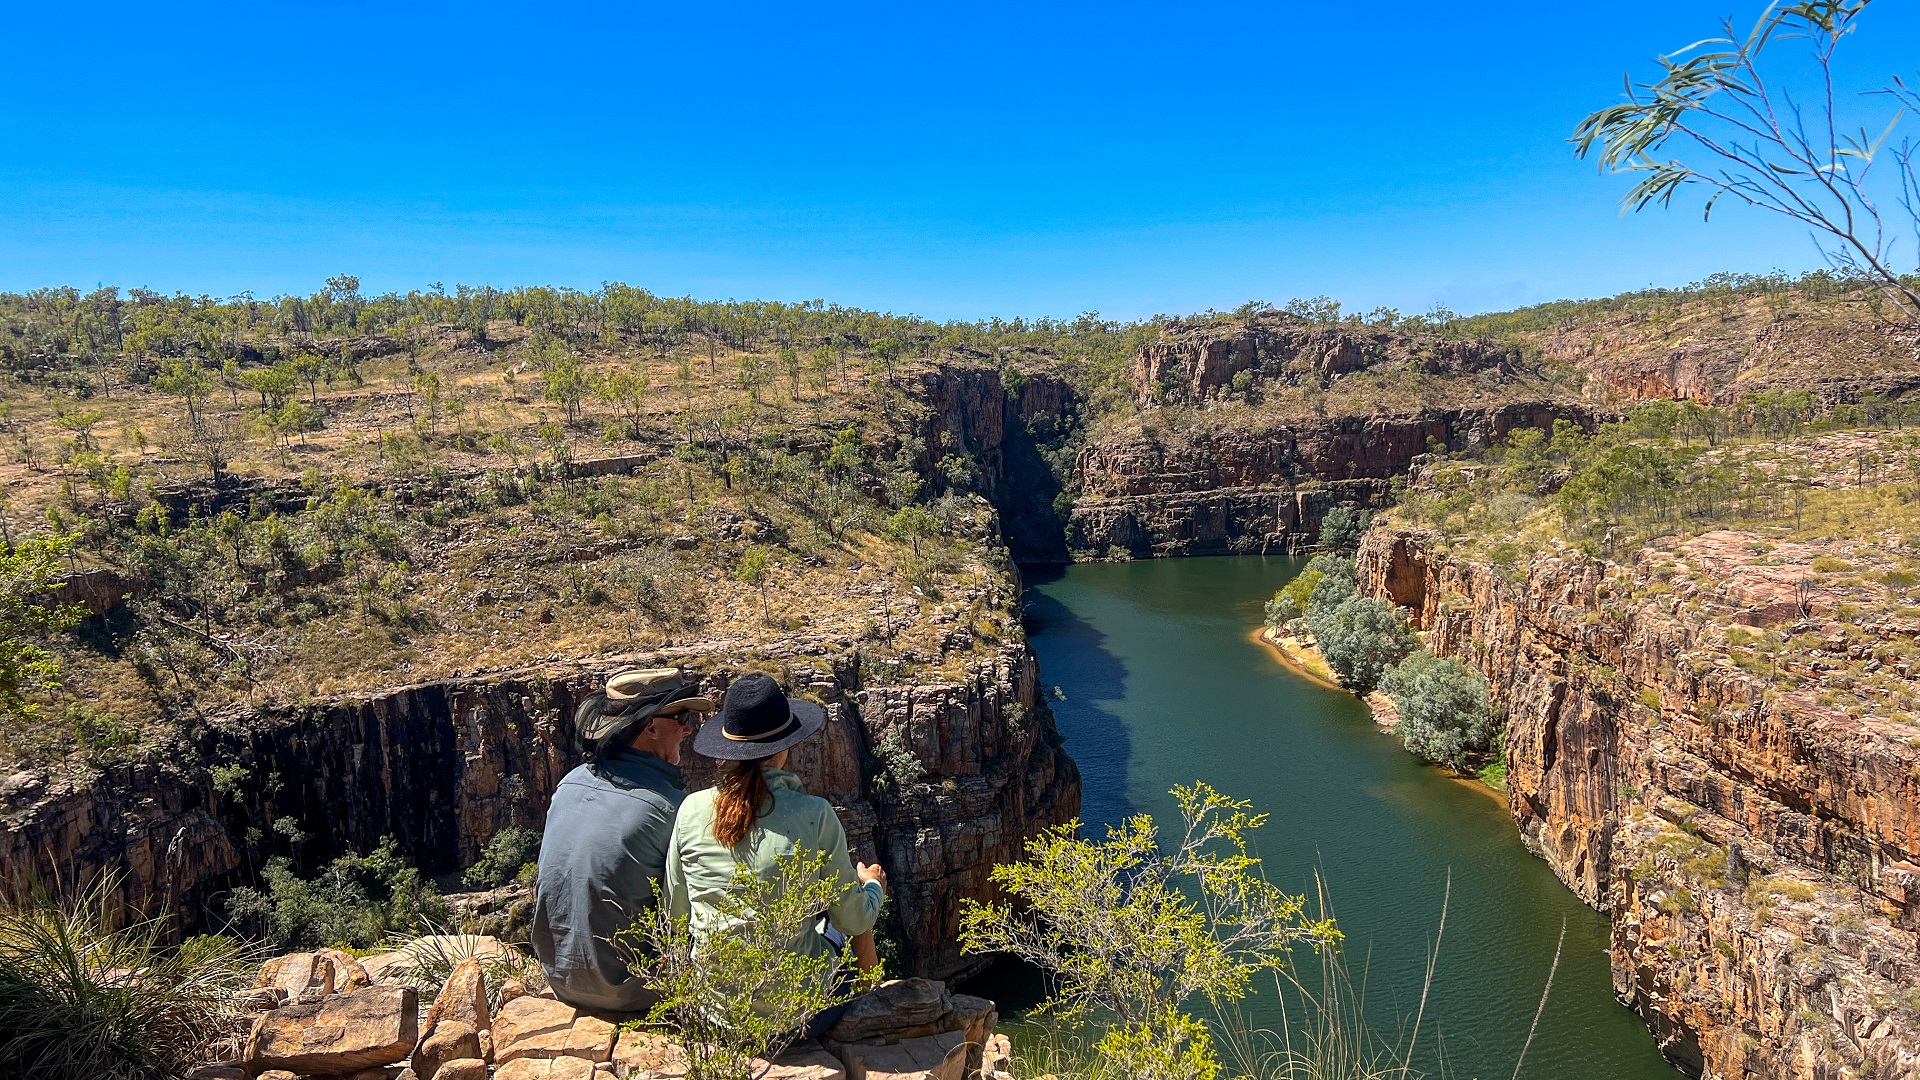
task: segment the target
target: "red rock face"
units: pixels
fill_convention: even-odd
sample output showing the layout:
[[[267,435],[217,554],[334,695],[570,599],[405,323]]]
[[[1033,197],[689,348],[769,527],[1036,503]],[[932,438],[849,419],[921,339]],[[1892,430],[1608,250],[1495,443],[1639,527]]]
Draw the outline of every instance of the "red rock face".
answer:
[[[1438,411],[1408,416],[1345,416],[1293,423],[1258,432],[1212,430],[1199,425],[1178,433],[1130,432],[1092,446],[1082,453],[1076,467],[1083,491],[1071,518],[1077,546],[1100,554],[1115,546],[1137,557],[1260,552],[1299,553],[1317,541],[1321,517],[1334,505],[1377,507],[1386,503],[1392,478],[1406,473],[1420,457],[1436,447],[1455,450],[1489,446],[1521,427],[1550,428],[1556,419],[1567,419],[1591,430],[1599,415],[1582,406],[1548,402],[1527,402],[1483,409]]]
[[[1276,312],[1262,312],[1224,334],[1219,329],[1172,330],[1144,348],[1135,360],[1134,383],[1139,404],[1204,400],[1219,388],[1231,386],[1234,375],[1248,371],[1259,377],[1296,382],[1309,378],[1323,379],[1356,372],[1379,363],[1411,364],[1430,372],[1472,373],[1509,365],[1514,357],[1506,348],[1470,339],[1416,338],[1386,330],[1348,324],[1316,325]]]
[[[1920,892],[1915,891],[1920,815],[1920,750],[1896,734],[1770,689],[1702,641],[1701,625],[1679,598],[1625,603],[1620,596],[1622,567],[1542,554],[1516,576],[1437,554],[1426,536],[1377,528],[1365,538],[1358,561],[1363,592],[1408,606],[1435,653],[1470,662],[1486,675],[1508,718],[1509,806],[1525,840],[1585,901],[1612,913],[1615,990],[1650,1022],[1669,1056],[1697,1073],[1760,1079],[1914,1076],[1920,1057],[1912,989],[1920,978]]]

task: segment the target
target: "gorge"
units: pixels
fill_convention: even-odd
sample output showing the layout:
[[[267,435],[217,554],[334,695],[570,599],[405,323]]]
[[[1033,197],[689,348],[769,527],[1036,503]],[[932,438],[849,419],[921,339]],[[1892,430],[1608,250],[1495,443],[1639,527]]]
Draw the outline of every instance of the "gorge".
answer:
[[[798,770],[840,807],[860,855],[886,864],[898,894],[890,930],[908,972],[951,977],[975,966],[953,942],[958,900],[993,895],[985,871],[1047,825],[1153,807],[1169,767],[1195,768],[1233,795],[1268,795],[1274,863],[1294,879],[1324,861],[1340,908],[1406,958],[1437,919],[1434,873],[1487,876],[1458,886],[1474,952],[1500,957],[1495,974],[1453,982],[1458,1060],[1495,1073],[1552,955],[1537,915],[1567,919],[1570,949],[1610,947],[1610,979],[1571,961],[1542,1054],[1566,1075],[1662,1075],[1644,1034],[1603,997],[1612,992],[1641,1015],[1671,1062],[1710,1075],[1837,1080],[1867,1060],[1894,1076],[1915,1066],[1907,990],[1913,984],[1913,758],[1905,742],[1811,714],[1765,710],[1766,686],[1707,671],[1725,641],[1675,618],[1675,599],[1624,607],[1615,566],[1570,552],[1495,565],[1382,514],[1360,551],[1362,589],[1407,610],[1433,649],[1484,671],[1509,721],[1510,816],[1543,864],[1514,863],[1521,848],[1491,802],[1399,757],[1341,694],[1309,698],[1271,671],[1230,687],[1207,676],[1205,716],[1182,715],[1178,685],[1202,659],[1258,670],[1265,658],[1240,638],[1291,564],[1258,559],[1311,552],[1331,507],[1385,511],[1448,456],[1471,457],[1526,429],[1592,432],[1627,413],[1637,392],[1735,401],[1744,386],[1807,378],[1807,364],[1678,366],[1668,381],[1633,374],[1658,344],[1613,327],[1575,349],[1565,328],[1517,345],[1261,313],[1159,324],[1112,379],[1039,348],[946,344],[913,363],[867,360],[864,385],[801,392],[771,419],[759,385],[648,351],[660,384],[686,387],[640,414],[641,445],[610,456],[553,443],[538,463],[516,442],[393,442],[382,427],[419,395],[339,394],[340,423],[380,434],[329,446],[416,545],[406,558],[353,552],[326,530],[364,506],[283,463],[190,500],[163,483],[123,500],[103,480],[96,516],[113,530],[203,530],[213,572],[251,581],[192,610],[244,609],[281,589],[303,601],[260,621],[277,644],[201,672],[162,649],[135,655],[118,623],[167,600],[124,551],[101,549],[121,585],[98,595],[77,684],[151,693],[153,734],[12,764],[0,787],[7,873],[74,880],[107,871],[130,909],[180,911],[193,928],[214,925],[221,896],[279,854],[313,865],[393,836],[403,854],[436,876],[466,868],[500,829],[540,825],[545,795],[572,764],[572,706],[611,668],[677,662],[718,686],[745,670],[771,671],[828,706],[833,724]],[[475,395],[501,395],[492,348],[523,356],[532,340],[503,325],[479,345],[446,325],[440,362]],[[1276,778],[1298,763],[1267,744],[1276,734],[1324,750],[1307,800]],[[1157,621],[1179,641],[1126,643],[1103,620],[1132,601],[1128,634]],[[376,641],[332,662],[297,662],[335,631]],[[698,594],[706,619],[626,618],[643,600],[663,611]],[[207,652],[248,642],[190,625],[175,638]],[[207,526],[224,512],[262,530],[255,548]],[[742,558],[772,551],[778,573],[749,584]],[[1567,908],[1543,870],[1614,921]],[[242,662],[278,666],[289,685],[233,675]],[[316,531],[308,549],[272,539],[291,520]],[[1266,697],[1297,704],[1282,724],[1260,723]],[[1343,880],[1323,849],[1334,842],[1361,867]],[[939,511],[930,530],[893,516],[918,505]],[[1459,845],[1394,846],[1437,827]],[[46,481],[45,504],[68,514],[76,498]],[[1017,623],[1022,594],[1036,606],[1031,641]],[[533,409],[508,380],[502,411]],[[1187,555],[1245,555],[1243,560],[1147,562]],[[1081,634],[1079,660],[1046,651]],[[1852,381],[1833,400],[1894,385]]]

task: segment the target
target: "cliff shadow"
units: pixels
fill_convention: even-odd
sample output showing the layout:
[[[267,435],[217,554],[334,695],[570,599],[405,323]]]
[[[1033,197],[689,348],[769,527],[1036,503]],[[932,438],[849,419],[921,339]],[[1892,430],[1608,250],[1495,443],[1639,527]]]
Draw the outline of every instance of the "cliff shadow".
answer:
[[[1057,565],[1022,566],[1026,587],[1022,608],[1023,625],[1040,666],[1042,687],[1055,718],[1056,725],[1081,773],[1083,784],[1081,821],[1096,836],[1108,825],[1121,821],[1138,810],[1129,798],[1132,742],[1123,719],[1108,704],[1124,700],[1128,670],[1124,662],[1106,647],[1107,635],[1041,587],[1064,578],[1069,567]]]

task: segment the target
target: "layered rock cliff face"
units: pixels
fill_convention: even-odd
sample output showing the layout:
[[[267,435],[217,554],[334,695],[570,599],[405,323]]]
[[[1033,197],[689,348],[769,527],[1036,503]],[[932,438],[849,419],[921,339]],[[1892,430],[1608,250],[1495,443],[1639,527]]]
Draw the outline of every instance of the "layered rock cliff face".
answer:
[[[1000,370],[980,365],[943,365],[924,374],[914,392],[925,412],[919,423],[924,449],[918,468],[923,476],[943,477],[942,458],[962,454],[973,463],[980,488],[998,506],[1004,538],[1015,560],[1022,563],[1064,562],[1068,556],[1063,523],[1052,505],[1061,488],[1059,479],[1040,453],[1040,444],[1077,420],[1081,405],[1070,383],[1048,372],[1023,374],[1011,390]]]
[[[1507,572],[1437,554],[1424,534],[1377,529],[1366,537],[1358,561],[1363,591],[1409,609],[1435,654],[1456,657],[1485,673],[1508,718],[1509,806],[1528,844],[1586,901],[1611,913],[1615,990],[1652,1025],[1668,1057],[1697,1074],[1762,1079],[1914,1076],[1920,1068],[1920,938],[1920,748],[1888,725],[1857,719],[1770,689],[1765,681],[1734,666],[1707,633],[1699,609],[1676,598],[1626,601],[1626,588],[1643,569],[1543,553],[1522,569]]]
[[[449,873],[472,862],[487,839],[507,825],[541,828],[549,795],[578,758],[573,748],[573,708],[605,675],[599,668],[570,666],[423,686],[281,712],[243,712],[213,719],[164,755],[149,755],[139,764],[65,778],[30,770],[0,781],[5,816],[0,855],[10,877],[79,882],[104,872],[119,876],[121,898],[133,911],[178,911],[190,927],[214,923],[221,892],[251,875],[271,853],[293,853],[313,865],[348,849],[367,850],[389,834],[427,873]],[[1078,770],[1064,752],[1037,684],[1035,661],[1023,645],[1012,645],[952,683],[862,687],[858,654],[802,670],[798,687],[828,704],[830,728],[798,753],[795,767],[811,788],[840,806],[858,856],[887,866],[895,896],[891,910],[910,972],[944,977],[965,965],[953,940],[960,898],[992,896],[985,874],[994,862],[1013,858],[1036,831],[1078,815],[1080,794]],[[927,772],[911,786],[880,789],[873,748],[894,729]],[[273,823],[290,819],[308,838],[293,852]],[[724,666],[707,674],[718,690],[733,674]],[[693,781],[711,776],[710,763],[689,763]]]
[[[1180,432],[1141,430],[1112,437],[1084,450],[1076,466],[1083,491],[1072,512],[1072,531],[1083,547],[1099,554],[1115,547],[1135,557],[1249,553],[1298,553],[1317,541],[1321,517],[1336,504],[1368,508],[1385,504],[1394,477],[1404,476],[1418,458],[1438,447],[1456,451],[1487,447],[1519,427],[1547,427],[1564,418],[1591,430],[1596,414],[1582,406],[1540,401],[1473,409],[1438,410],[1403,416],[1341,416],[1291,422],[1263,430],[1224,429],[1198,423]]]
[[[1433,374],[1467,375],[1494,370],[1511,373],[1518,358],[1512,349],[1478,340],[1414,337],[1383,329],[1344,324],[1316,325],[1271,311],[1259,313],[1226,331],[1216,327],[1171,330],[1141,351],[1134,364],[1135,393],[1141,405],[1198,402],[1234,385],[1235,376],[1246,373],[1254,380],[1297,384],[1307,381],[1325,382],[1381,365],[1393,365]]]

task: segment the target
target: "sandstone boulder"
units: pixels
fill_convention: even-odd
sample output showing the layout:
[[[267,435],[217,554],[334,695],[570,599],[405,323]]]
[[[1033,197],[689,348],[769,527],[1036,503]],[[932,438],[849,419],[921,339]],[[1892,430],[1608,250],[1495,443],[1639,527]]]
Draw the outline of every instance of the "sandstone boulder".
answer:
[[[454,1021],[468,1025],[476,1032],[489,1029],[491,1025],[487,1001],[485,976],[479,960],[467,957],[455,965],[429,1010],[424,1025],[429,1032],[441,1021]]]
[[[966,1080],[968,1050],[963,1033],[956,1031],[910,1039],[888,1046],[848,1045],[841,1048],[841,1059],[845,1067],[846,1080]]]
[[[328,996],[318,1004],[289,1006],[264,1014],[255,1022],[247,1042],[245,1061],[250,1071],[284,1070],[317,1075],[346,1075],[368,1068],[401,1062],[413,1050],[418,1038],[418,1004],[416,992],[410,987],[380,986]]]
[[[298,952],[277,957],[264,964],[255,983],[255,989],[279,989],[292,1004],[312,1004],[335,991],[335,968],[328,960],[313,952]]]
[[[614,1046],[615,1030],[612,1024],[598,1018],[579,1014],[575,1009],[555,1000],[539,997],[522,997],[503,1006],[492,1027],[496,1063],[503,1065],[522,1059],[578,1058],[590,1063],[609,1060]]]
[[[926,979],[913,978],[889,981],[855,1000],[829,1031],[828,1037],[835,1042],[850,1044],[872,1044],[886,1041],[888,1036],[936,1023],[951,1011],[951,1000],[944,984]]]
[[[846,1080],[847,1075],[843,1063],[817,1043],[806,1042],[789,1049],[761,1072],[756,1070],[755,1075],[767,1080]]]
[[[560,1057],[548,1059],[521,1058],[500,1066],[494,1074],[493,1080],[594,1080],[596,1064],[576,1057]]]
[[[468,1058],[449,1061],[441,1064],[435,1080],[488,1080],[489,1071],[487,1063],[483,1060],[475,1058]]]
[[[679,1044],[659,1033],[650,1031],[621,1031],[609,1060],[616,1076],[645,1078],[649,1080],[677,1080],[686,1074],[686,1059]]]
[[[477,1031],[468,1023],[457,1020],[442,1020],[431,1027],[414,1051],[412,1058],[412,1067],[418,1080],[434,1080],[446,1061],[461,1059],[483,1059],[482,1051]]]
[[[999,1077],[1012,1077],[1012,1049],[1010,1040],[1003,1034],[993,1034],[988,1037],[984,1047],[981,1071],[984,1080],[995,1080]]]
[[[370,975],[357,959],[344,951],[333,949],[322,949],[313,953],[316,961],[330,965],[334,990],[340,992],[365,988],[372,984]]]

